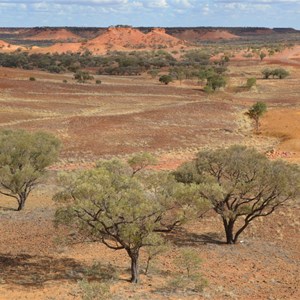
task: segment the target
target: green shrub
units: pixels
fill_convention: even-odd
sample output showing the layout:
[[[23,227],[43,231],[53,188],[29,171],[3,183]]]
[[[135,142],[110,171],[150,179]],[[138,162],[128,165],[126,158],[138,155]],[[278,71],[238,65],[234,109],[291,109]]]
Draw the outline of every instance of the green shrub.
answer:
[[[279,79],[283,79],[290,75],[288,71],[282,68],[276,68],[278,69],[274,69],[273,72],[273,77],[275,77],[275,76],[279,78]]]
[[[34,77],[29,77],[29,80],[32,81],[36,81],[36,78]]]
[[[261,62],[266,56],[267,55],[263,52],[262,51],[259,55]]]
[[[87,80],[91,80],[95,78],[93,76],[88,73],[90,72],[78,70],[74,75],[74,79],[81,83],[85,83]]]
[[[83,300],[98,300],[111,299],[111,295],[110,290],[108,283],[104,282],[95,282],[97,281],[90,282],[86,280],[83,280],[79,282],[78,283],[80,289],[80,293]]]
[[[200,271],[199,271],[202,261],[199,255],[198,251],[190,247],[180,249],[180,253],[175,262],[176,265],[183,273],[175,275],[168,283],[167,289],[168,288],[176,292],[177,291],[187,292],[188,291],[197,292],[201,292],[206,285],[207,287],[207,280],[202,276]]]
[[[256,85],[256,78],[252,77],[253,78],[248,78],[246,83],[246,87],[249,89],[250,89],[254,86]]]
[[[178,275],[172,278],[168,283],[168,288],[173,290],[174,291],[181,291],[185,292],[190,291],[198,293],[198,292],[202,292],[203,290],[208,284],[207,280],[204,278],[199,274],[195,274],[189,277],[188,277],[184,275]]]
[[[208,85],[207,85],[203,88],[204,92],[205,92],[209,94],[209,93],[213,93],[213,89]]]
[[[224,76],[217,74],[215,74],[207,78],[207,83],[206,85],[211,88],[212,91],[216,91],[216,90],[226,86],[226,80]]]
[[[200,266],[202,262],[201,258],[199,257],[199,253],[194,249],[190,247],[185,248],[181,249],[180,254],[175,261],[176,265],[181,269],[185,270],[186,274],[184,274],[188,277],[190,277],[195,274],[198,274]]]
[[[160,75],[159,82],[163,83],[167,85],[171,82],[173,81],[173,77],[170,75],[162,75],[161,77]]]
[[[158,76],[160,70],[158,69],[151,69],[147,72],[153,79],[157,77],[155,76]]]
[[[280,79],[283,79],[290,75],[290,73],[286,70],[282,68],[271,69],[267,68],[263,70],[262,73],[265,79],[269,79],[270,75],[271,76],[274,78],[276,77]]]

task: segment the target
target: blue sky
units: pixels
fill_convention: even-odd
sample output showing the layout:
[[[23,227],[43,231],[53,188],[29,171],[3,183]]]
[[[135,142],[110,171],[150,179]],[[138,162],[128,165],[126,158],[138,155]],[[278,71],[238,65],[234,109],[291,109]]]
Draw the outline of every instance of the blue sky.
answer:
[[[0,27],[19,27],[50,26],[84,26],[103,27],[120,24],[136,26],[159,26],[163,27],[204,26],[247,26],[270,27],[293,27],[300,30],[300,0],[178,0],[56,0],[0,0]]]

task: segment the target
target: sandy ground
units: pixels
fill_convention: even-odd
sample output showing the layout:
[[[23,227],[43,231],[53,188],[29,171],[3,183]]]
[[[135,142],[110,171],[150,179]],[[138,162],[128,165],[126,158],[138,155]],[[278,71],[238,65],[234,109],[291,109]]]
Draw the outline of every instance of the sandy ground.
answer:
[[[166,236],[174,244],[169,251],[156,259],[147,276],[141,275],[142,283],[134,287],[127,282],[129,261],[124,251],[115,252],[98,243],[76,244],[67,246],[57,243],[66,234],[63,229],[58,230],[53,227],[52,220],[55,206],[49,197],[52,191],[41,187],[29,199],[25,210],[19,213],[11,210],[1,211],[0,276],[0,299],[82,299],[78,282],[85,278],[101,280],[114,267],[118,272],[117,278],[109,283],[112,293],[111,299],[225,299],[296,299],[300,297],[299,283],[300,257],[299,228],[300,221],[299,216],[300,209],[299,202],[277,212],[269,218],[259,220],[250,227],[241,238],[241,244],[234,246],[223,245],[224,238],[220,220],[213,214],[209,214],[203,219],[188,224],[183,229]],[[197,251],[202,260],[201,273],[208,281],[208,286],[200,293],[192,293],[180,291],[173,291],[167,288],[169,282],[176,273],[181,272],[174,263],[180,249],[188,246]],[[15,203],[1,198],[2,205],[8,208],[14,208]],[[91,275],[92,266],[97,262],[103,267]],[[143,251],[141,259],[141,272],[145,267],[146,255]]]
[[[287,152],[287,159],[293,161],[300,162],[300,111],[299,107],[294,109],[276,109],[269,111],[263,120],[262,125],[264,134],[272,136],[280,139],[281,141],[276,150],[282,153]]]

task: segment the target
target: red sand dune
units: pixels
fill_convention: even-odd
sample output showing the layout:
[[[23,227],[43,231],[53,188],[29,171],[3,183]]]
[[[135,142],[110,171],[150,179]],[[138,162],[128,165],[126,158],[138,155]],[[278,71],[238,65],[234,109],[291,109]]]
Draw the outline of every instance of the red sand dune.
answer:
[[[0,45],[1,49],[3,47],[8,47],[9,45],[10,44],[2,40],[0,40]]]
[[[213,31],[209,31],[204,34],[200,37],[200,40],[219,40],[223,39],[225,40],[236,39],[240,38],[239,36],[232,34],[227,31],[220,30],[217,30]]]
[[[173,47],[179,45],[184,45],[185,43],[183,40],[179,39],[168,34],[167,34],[165,29],[161,28],[154,28],[151,32],[147,33],[143,39],[143,43],[146,45],[153,46],[161,45],[169,47]]]
[[[183,31],[177,32],[171,35],[179,39],[188,41],[192,41],[194,42],[200,40],[202,35],[203,35],[203,32],[201,32],[198,30],[190,29],[188,29]]]
[[[130,27],[118,27],[116,28],[112,27],[107,29],[107,31],[101,34],[95,38],[89,41],[88,43],[93,43],[108,44],[114,42],[115,42],[119,45],[133,44],[133,45],[141,43],[141,41],[143,38],[145,34],[138,30]]]
[[[62,54],[60,53],[75,52],[83,52],[84,50],[82,47],[82,43],[57,43],[53,45],[48,47],[32,47],[31,52],[32,53],[57,53]]]
[[[165,48],[177,46],[186,44],[185,42],[167,34],[164,29],[154,29],[150,32],[146,34],[136,29],[130,27],[126,28],[122,27],[118,28],[114,28],[112,27],[102,34],[95,38],[87,42],[84,47],[91,51],[95,53],[101,53],[106,52],[109,50],[122,50],[139,49],[143,49],[156,48],[161,46]]]
[[[144,35],[141,31],[133,28],[112,28],[107,28],[107,31],[86,43],[85,47],[91,51],[95,53],[104,52],[107,50],[123,50],[130,47],[131,49],[134,46],[140,45]]]
[[[25,48],[21,46],[17,45],[13,45],[6,42],[2,40],[0,40],[0,52],[12,52],[20,49],[21,50],[25,50]]]
[[[30,34],[30,36],[25,38],[27,40],[34,40],[39,41],[43,40],[60,41],[77,41],[81,39],[81,37],[65,29],[44,29],[41,31],[37,30],[33,30],[26,32]]]

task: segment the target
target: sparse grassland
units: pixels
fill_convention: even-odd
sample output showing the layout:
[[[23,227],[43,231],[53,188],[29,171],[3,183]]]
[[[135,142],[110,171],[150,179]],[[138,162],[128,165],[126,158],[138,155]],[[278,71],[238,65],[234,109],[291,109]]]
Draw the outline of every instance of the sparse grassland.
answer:
[[[101,80],[101,84],[90,83],[82,84],[76,82],[71,74],[51,74],[40,71],[0,68],[0,128],[22,128],[30,131],[43,130],[53,133],[61,139],[64,146],[58,163],[53,167],[46,182],[33,192],[24,211],[18,214],[10,209],[14,206],[10,201],[0,196],[0,299],[79,299],[99,291],[112,299],[227,299],[300,299],[299,272],[300,268],[299,219],[300,205],[298,201],[255,223],[247,229],[240,243],[235,246],[224,245],[221,225],[216,215],[211,212],[173,233],[166,235],[172,246],[167,251],[156,256],[147,275],[143,274],[147,261],[146,250],[141,253],[141,284],[133,287],[128,281],[128,260],[125,252],[117,255],[100,243],[81,244],[76,241],[71,246],[56,242],[64,239],[66,232],[64,228],[56,229],[52,222],[55,210],[52,196],[57,190],[54,179],[57,171],[91,167],[99,158],[119,157],[123,158],[132,153],[147,151],[157,154],[159,161],[156,169],[173,169],[202,149],[222,147],[237,143],[254,146],[262,152],[273,151],[275,157],[282,157],[296,162],[300,160],[299,132],[300,94],[300,69],[297,61],[269,61],[267,56],[261,62],[258,56],[256,61],[236,60],[229,63],[227,87],[223,90],[210,95],[203,92],[203,85],[195,80],[184,80],[163,85],[147,74],[132,77],[94,75],[95,80]],[[174,263],[184,247],[189,247],[201,258],[200,273],[207,284],[200,285],[202,290],[180,289],[180,293],[173,293],[168,285],[177,276],[184,276],[183,272]],[[268,111],[262,119],[259,133],[255,135],[250,121],[244,113],[258,100],[267,103]],[[290,76],[284,79],[262,79],[261,71],[266,67],[274,68],[283,67],[289,71]],[[250,89],[237,89],[246,84],[247,78],[256,78],[256,86]],[[37,81],[28,81],[33,76]]]

